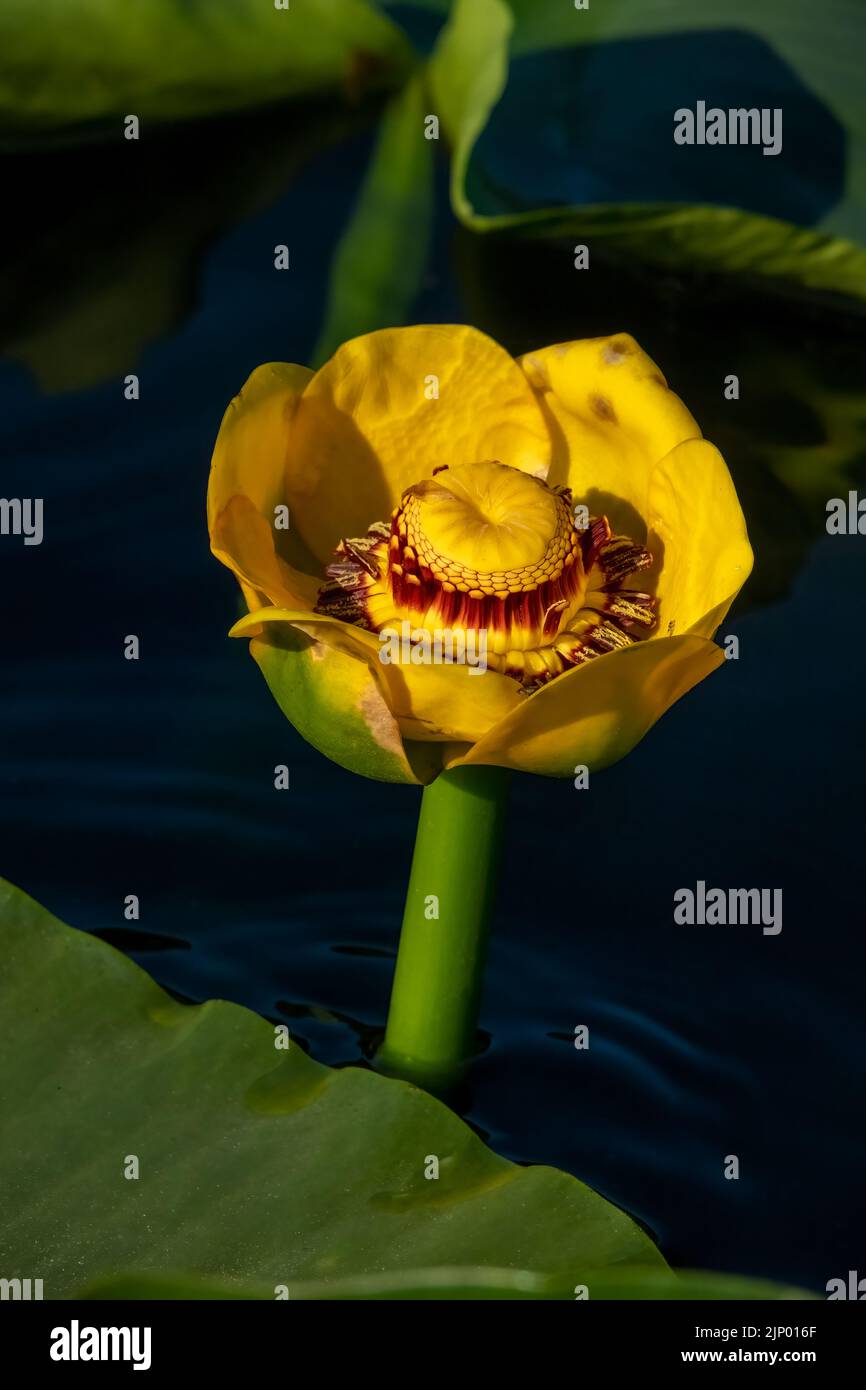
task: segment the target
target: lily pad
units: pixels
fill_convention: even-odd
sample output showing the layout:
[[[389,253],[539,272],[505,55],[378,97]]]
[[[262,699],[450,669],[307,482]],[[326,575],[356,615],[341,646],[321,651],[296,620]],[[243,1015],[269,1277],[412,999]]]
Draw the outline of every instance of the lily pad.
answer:
[[[457,1268],[456,1282],[473,1283],[475,1270],[494,1269],[517,1288],[524,1275],[565,1297],[591,1273],[632,1265],[667,1269],[654,1243],[628,1216],[568,1174],[545,1167],[520,1167],[497,1156],[447,1107],[413,1086],[358,1068],[331,1070],[313,1061],[293,1042],[287,1052],[275,1050],[275,1027],[242,1007],[218,1000],[195,1007],[175,1002],[126,956],[94,937],[66,926],[17,889],[0,885],[0,950],[4,964],[0,998],[4,1021],[0,1051],[0,1100],[4,1121],[0,1150],[0,1178],[4,1195],[3,1266],[5,1274],[43,1278],[46,1298],[68,1297],[89,1284],[127,1274],[208,1279],[272,1290],[284,1284],[293,1298],[309,1284],[324,1287],[377,1277],[416,1286],[444,1267]]]

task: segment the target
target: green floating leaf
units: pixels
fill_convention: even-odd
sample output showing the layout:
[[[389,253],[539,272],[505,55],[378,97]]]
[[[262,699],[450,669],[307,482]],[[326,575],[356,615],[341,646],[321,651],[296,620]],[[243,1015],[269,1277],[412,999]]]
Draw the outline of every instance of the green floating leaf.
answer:
[[[433,192],[433,142],[425,139],[424,120],[428,107],[423,83],[418,76],[393,100],[384,114],[379,138],[354,212],[338,246],[330,278],[327,313],[313,357],[314,365],[324,362],[341,343],[366,332],[403,323],[419,290],[429,251]]]
[[[476,232],[510,228],[546,235],[576,235],[609,245],[622,253],[669,267],[746,272],[795,280],[808,287],[866,298],[866,210],[866,114],[860,57],[866,10],[853,0],[828,0],[819,22],[811,0],[769,0],[758,7],[749,0],[702,0],[700,5],[657,0],[630,6],[594,5],[578,12],[571,4],[540,0],[457,0],[430,64],[435,104],[454,148],[451,195],[457,217]],[[522,191],[488,175],[478,157],[477,144],[509,82],[509,59],[554,55],[595,44],[705,33],[716,30],[738,31],[767,49],[768,59],[786,67],[845,140],[843,186],[812,227],[734,206],[709,206],[700,201],[574,203],[527,207]],[[579,148],[586,117],[580,83],[552,75],[548,84],[558,92],[558,135]],[[543,114],[533,108],[524,119],[539,130]],[[765,160],[758,172],[769,179],[773,160]],[[820,172],[822,160],[817,153],[810,173]],[[560,151],[559,167],[566,167],[568,155]],[[671,97],[671,114],[680,101]],[[628,159],[624,146],[617,158]]]
[[[146,4],[99,0],[5,0],[0,10],[0,140],[118,121],[132,113],[142,122],[177,120],[303,96],[340,87],[350,95],[368,87],[390,84],[412,64],[411,49],[400,28],[366,0],[291,0],[289,8],[277,8],[271,0],[147,0]]]
[[[628,1264],[667,1269],[655,1245],[631,1219],[571,1176],[546,1167],[521,1168],[495,1155],[447,1107],[410,1085],[358,1068],[332,1071],[311,1060],[294,1043],[287,1053],[276,1051],[274,1027],[241,1007],[215,1000],[195,1008],[174,1002],[138,966],[98,939],[67,927],[15,888],[0,887],[0,953],[2,957],[0,1067],[3,1125],[0,1155],[4,1201],[3,1264],[5,1274],[43,1278],[46,1298],[67,1297],[94,1281],[166,1273],[169,1288],[198,1277],[271,1291],[285,1284],[291,1296],[333,1285],[338,1296],[354,1296],[352,1280],[405,1282],[424,1298],[444,1266],[453,1284],[469,1289],[491,1268],[515,1296],[553,1289],[565,1297],[591,1273]],[[439,1180],[424,1178],[433,1155],[438,1158]]]

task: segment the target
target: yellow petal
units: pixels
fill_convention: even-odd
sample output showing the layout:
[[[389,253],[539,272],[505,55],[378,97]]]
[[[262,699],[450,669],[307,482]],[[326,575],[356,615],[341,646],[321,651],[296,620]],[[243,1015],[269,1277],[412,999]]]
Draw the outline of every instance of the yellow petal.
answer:
[[[575,341],[533,351],[519,360],[548,415],[554,444],[554,456],[549,482],[571,486],[576,503],[586,503],[592,515],[606,514],[614,529],[642,542],[645,538],[649,481],[654,465],[682,441],[701,437],[700,428],[681,400],[668,387],[659,369],[629,334],[621,333],[606,337]]]
[[[212,529],[212,550],[238,577],[249,606],[254,609],[274,602],[291,607],[315,603],[317,582],[295,573],[276,553],[274,529],[246,496],[236,494],[215,517]]]
[[[341,346],[306,388],[294,418],[288,457],[286,490],[303,537],[323,565],[342,536],[362,536],[373,521],[386,520],[405,488],[431,475],[436,467],[492,459],[543,476],[552,454],[549,433],[535,397],[516,361],[489,337],[468,326],[435,325],[382,330],[355,339]]]
[[[645,641],[594,659],[543,686],[464,755],[451,756],[447,765],[493,764],[554,777],[571,777],[579,764],[593,771],[606,767],[626,755],[671,705],[725,660],[723,651],[710,641],[693,635]]]
[[[691,632],[711,638],[752,568],[753,557],[740,504],[725,461],[715,446],[704,440],[679,444],[655,468],[650,481],[648,518],[650,529],[647,545],[657,560],[652,573],[657,576],[658,632],[662,634]]]
[[[268,607],[244,617],[230,630],[233,637],[256,635],[274,625],[287,625],[364,664],[383,690],[389,708],[397,720],[404,738],[425,742],[474,742],[527,701],[515,681],[490,669],[474,673],[467,664],[385,664],[379,659],[382,646],[376,635],[329,617]]]
[[[272,363],[257,368],[225,413],[214,450],[208,488],[208,521],[213,553],[236,574],[251,607],[267,601],[301,607],[314,604],[321,578],[317,561],[308,551],[290,513],[288,530],[274,530],[275,508],[288,502],[285,492],[285,470],[294,417],[303,390],[314,375],[308,369],[290,364]]]

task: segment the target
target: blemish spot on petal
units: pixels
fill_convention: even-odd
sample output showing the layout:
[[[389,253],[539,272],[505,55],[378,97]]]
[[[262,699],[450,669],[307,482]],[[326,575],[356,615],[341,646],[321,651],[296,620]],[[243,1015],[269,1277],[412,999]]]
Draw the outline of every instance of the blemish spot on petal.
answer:
[[[590,396],[590,406],[598,418],[606,422],[617,423],[617,417],[612,403],[605,397],[597,393]]]
[[[405,762],[405,755],[397,724],[372,678],[360,698],[359,707],[366,724],[376,741],[383,749],[399,758],[401,763]]]
[[[605,363],[609,365],[619,365],[629,353],[630,349],[628,343],[621,341],[615,341],[605,345],[602,356]]]
[[[326,657],[328,649],[325,643],[318,641],[314,641],[309,649],[309,656],[311,661],[316,662],[320,662]]]

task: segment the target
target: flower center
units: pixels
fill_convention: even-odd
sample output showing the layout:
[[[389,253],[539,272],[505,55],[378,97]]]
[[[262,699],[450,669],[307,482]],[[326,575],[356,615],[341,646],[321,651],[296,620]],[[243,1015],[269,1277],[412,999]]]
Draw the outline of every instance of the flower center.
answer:
[[[408,619],[418,629],[485,635],[489,665],[531,688],[592,657],[631,642],[630,630],[654,624],[653,601],[649,594],[623,588],[622,580],[652,563],[649,553],[626,537],[613,537],[604,517],[579,530],[575,523],[570,492],[493,460],[437,470],[436,475],[407,489],[388,523],[374,523],[365,537],[340,541],[315,609],[377,632]]]
[[[576,598],[583,581],[579,536],[573,525],[567,498],[536,478],[494,461],[442,471],[438,476],[409,488],[393,514],[388,550],[388,588],[397,607],[409,611],[421,627],[485,631],[495,653],[535,648],[543,636],[559,627],[558,615]]]
[[[410,488],[402,503],[410,540],[415,542],[434,559],[450,562],[453,569],[494,576],[520,571],[540,564],[557,529],[557,496],[542,482],[515,469],[493,462],[444,470],[440,480],[436,478]]]

